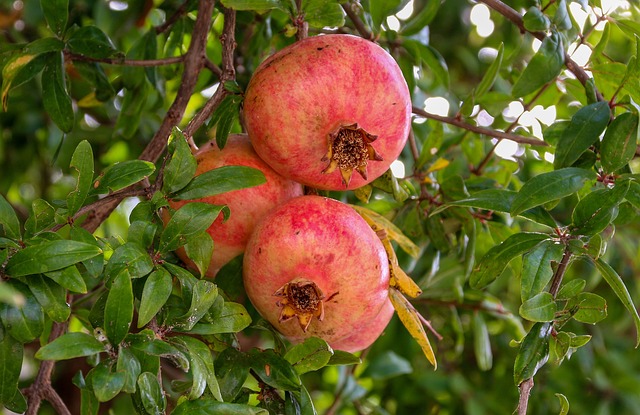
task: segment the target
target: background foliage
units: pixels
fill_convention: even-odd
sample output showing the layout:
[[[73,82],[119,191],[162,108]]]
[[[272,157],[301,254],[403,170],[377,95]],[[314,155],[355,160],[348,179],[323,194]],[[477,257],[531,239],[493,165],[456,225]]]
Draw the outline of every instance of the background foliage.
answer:
[[[0,403],[12,411],[34,413],[166,413],[405,414],[409,413],[472,414],[521,413],[640,413],[640,361],[637,357],[639,244],[638,107],[640,101],[639,12],[637,1],[521,1],[407,0],[333,1],[309,0],[142,1],[84,0],[4,1],[0,2],[1,131],[0,146]],[[432,367],[396,317],[375,345],[358,357],[330,349],[318,338],[296,347],[283,343],[242,299],[239,259],[227,266],[213,284],[185,270],[171,252],[183,243],[206,244],[205,230],[217,215],[231,213],[223,208],[190,203],[176,213],[165,229],[156,214],[170,196],[217,193],[258,184],[264,179],[252,169],[220,169],[204,180],[194,182],[189,147],[241,129],[241,94],[261,59],[308,33],[351,33],[377,41],[397,59],[410,87],[414,104],[413,135],[394,170],[368,188],[329,196],[366,206],[393,221],[420,249],[417,258],[397,248],[400,265],[424,290],[412,303],[429,321],[439,369]],[[206,251],[196,258],[206,264]]]

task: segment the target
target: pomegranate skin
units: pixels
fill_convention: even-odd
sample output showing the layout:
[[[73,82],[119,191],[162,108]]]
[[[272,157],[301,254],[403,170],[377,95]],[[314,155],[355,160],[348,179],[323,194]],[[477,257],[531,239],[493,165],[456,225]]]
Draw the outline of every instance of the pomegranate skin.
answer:
[[[355,352],[369,346],[380,334],[390,319],[389,309],[391,305],[388,297],[389,281],[388,260],[383,246],[376,234],[362,218],[350,207],[338,201],[318,196],[307,195],[293,199],[281,205],[264,218],[257,226],[248,243],[244,258],[243,274],[246,293],[258,312],[278,330],[293,342],[299,342],[313,336],[324,338],[333,348]],[[282,295],[283,287],[300,281],[313,284],[322,294],[321,313],[315,313],[305,330],[303,321],[294,317],[282,321],[285,299]]]
[[[252,167],[260,170],[265,175],[266,183],[258,186],[233,191],[201,199],[195,201],[219,205],[227,205],[231,213],[227,221],[223,221],[222,214],[217,218],[207,231],[214,241],[214,249],[211,261],[205,276],[212,278],[229,261],[243,252],[250,235],[259,220],[278,205],[290,199],[303,194],[303,188],[301,184],[287,179],[278,174],[259,158],[253,149],[247,135],[241,134],[230,135],[223,150],[219,149],[214,141],[209,142],[201,147],[195,155],[198,164],[196,175],[219,167],[232,165]],[[189,267],[195,270],[195,266],[182,248],[175,252]],[[170,207],[177,209],[189,201],[169,201]]]
[[[244,117],[247,131],[258,154],[272,167],[282,175],[314,188],[329,190],[342,190],[358,188],[382,175],[399,155],[406,142],[410,128],[411,100],[407,84],[397,63],[387,52],[375,43],[355,36],[338,34],[310,37],[285,48],[266,59],[256,70],[247,88],[244,103]],[[326,171],[330,164],[327,155],[332,135],[343,127],[355,125],[374,137],[370,144],[376,152],[366,162],[366,179],[355,170],[348,180],[344,180],[339,169]]]

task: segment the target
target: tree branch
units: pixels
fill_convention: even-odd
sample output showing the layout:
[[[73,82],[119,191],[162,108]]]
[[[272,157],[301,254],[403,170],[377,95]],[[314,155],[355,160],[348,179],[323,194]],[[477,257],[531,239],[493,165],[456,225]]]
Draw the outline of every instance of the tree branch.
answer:
[[[546,34],[543,32],[535,31],[535,32],[527,30],[524,25],[523,18],[518,12],[500,0],[478,0],[499,13],[516,25],[522,33],[529,33],[541,41],[546,38]],[[569,71],[573,73],[580,82],[584,85],[591,79],[584,69],[574,61],[572,59],[569,55],[565,53],[564,60],[565,65]],[[605,100],[601,93],[596,89],[596,96],[599,101],[603,101]]]
[[[534,381],[533,378],[529,378],[521,383],[519,386],[520,393],[518,406],[517,411],[517,415],[526,415],[528,408],[528,403],[531,391],[534,385]]]
[[[198,5],[198,13],[190,45],[184,59],[184,67],[181,82],[175,99],[169,109],[156,133],[138,159],[155,162],[166,148],[167,139],[173,127],[177,125],[181,120],[193,91],[199,74],[204,66],[206,58],[205,53],[205,47],[211,23],[214,6],[214,0],[201,0]],[[105,220],[122,199],[101,205],[83,224],[84,228],[92,233]]]
[[[354,9],[359,6],[352,2],[347,2],[341,5],[346,14],[352,22],[354,26],[360,35],[364,38],[372,41],[375,39],[375,35],[370,31],[367,28]]]
[[[413,106],[412,110],[415,115],[456,126],[476,133],[485,135],[491,138],[508,139],[521,144],[527,144],[544,147],[549,145],[541,139],[526,137],[515,134],[490,129],[474,125],[467,123],[458,118],[442,116],[428,112],[422,109]]]

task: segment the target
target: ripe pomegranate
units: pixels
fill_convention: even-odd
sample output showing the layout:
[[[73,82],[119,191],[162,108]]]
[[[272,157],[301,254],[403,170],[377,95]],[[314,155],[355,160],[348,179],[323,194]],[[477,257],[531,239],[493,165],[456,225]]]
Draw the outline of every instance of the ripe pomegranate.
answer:
[[[206,273],[207,277],[214,277],[221,267],[233,258],[242,253],[253,229],[260,219],[278,205],[292,198],[303,194],[302,184],[286,179],[278,174],[259,158],[253,149],[249,139],[245,134],[229,135],[225,148],[221,151],[216,145],[214,140],[201,147],[195,156],[198,163],[196,175],[219,167],[232,165],[253,167],[262,171],[266,178],[266,183],[258,186],[233,191],[218,195],[196,200],[218,205],[227,205],[231,213],[229,219],[223,222],[222,214],[216,219],[207,231],[211,236],[214,242],[214,250],[210,265]],[[196,268],[186,255],[182,248],[176,252],[180,258],[191,267]],[[177,209],[189,201],[169,201],[171,208]]]
[[[390,319],[393,311],[388,297],[389,281],[388,259],[383,246],[377,235],[353,209],[338,201],[318,196],[307,195],[295,198],[281,205],[264,218],[257,226],[247,245],[243,268],[245,289],[250,300],[261,315],[294,343],[312,336],[323,338],[334,348],[353,352],[368,347],[383,331]]]
[[[285,48],[266,59],[256,70],[247,88],[244,103],[244,118],[247,131],[259,156],[282,175],[312,187],[329,190],[341,190],[358,188],[383,174],[400,153],[406,141],[410,129],[411,99],[406,82],[398,65],[386,51],[373,42],[355,36],[339,34],[310,37]]]

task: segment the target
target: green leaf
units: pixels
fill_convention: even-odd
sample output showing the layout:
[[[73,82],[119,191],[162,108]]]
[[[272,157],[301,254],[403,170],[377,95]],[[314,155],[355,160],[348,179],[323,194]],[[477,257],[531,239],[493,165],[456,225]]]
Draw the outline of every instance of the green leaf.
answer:
[[[67,24],[68,16],[69,0],[41,0],[40,3],[46,22],[52,32],[61,37],[65,30]]]
[[[245,354],[231,347],[224,350],[220,353],[215,361],[216,375],[220,384],[221,394],[224,401],[231,401],[237,396],[249,374],[250,364]]]
[[[560,410],[559,415],[567,415],[569,412],[569,402],[565,395],[558,393],[554,394],[559,400],[561,409]]]
[[[186,314],[179,318],[179,322],[175,324],[176,329],[187,331],[191,330],[194,326],[210,309],[218,295],[218,290],[216,285],[211,282],[199,279],[193,287],[191,302],[189,310]]]
[[[376,356],[371,360],[366,368],[360,376],[374,379],[374,381],[378,381],[388,379],[406,374],[412,373],[413,369],[411,363],[391,350],[388,350]]]
[[[607,307],[605,299],[595,294],[587,292],[583,292],[572,298],[567,302],[566,309],[573,313],[573,318],[577,321],[590,324],[595,324],[604,319],[607,315]]]
[[[93,185],[94,189],[92,193],[96,194],[114,192],[136,183],[150,176],[155,170],[154,164],[150,162],[141,160],[127,160],[113,165],[108,168],[98,176]]]
[[[481,371],[487,371],[491,369],[493,364],[493,354],[491,348],[490,337],[486,323],[481,313],[475,311],[473,318],[474,351],[475,356],[478,367]]]
[[[500,189],[487,189],[474,193],[467,198],[450,202],[443,206],[459,206],[472,207],[487,210],[502,212],[510,212],[512,203],[517,193],[515,191]],[[434,213],[439,212],[442,208],[434,211]]]
[[[207,323],[199,322],[191,329],[190,334],[210,335],[224,333],[236,333],[241,331],[248,327],[251,323],[251,317],[243,305],[238,303],[225,301],[219,313],[214,313],[212,317],[213,323]]]
[[[557,200],[570,195],[581,189],[587,181],[595,179],[596,175],[593,171],[577,168],[570,167],[540,174],[532,178],[524,184],[513,200],[510,213],[514,216],[534,207],[543,205],[549,202]]]
[[[107,299],[104,312],[104,328],[109,339],[112,345],[118,345],[124,339],[128,332],[132,322],[134,309],[133,300],[134,302],[131,279],[131,274],[124,268],[114,279],[111,285]]]
[[[102,253],[87,260],[81,261],[88,275],[93,278],[97,278],[101,275],[104,268],[105,261],[104,260],[104,256]],[[76,226],[72,226],[69,235],[71,239],[93,245],[100,249],[101,246],[93,235],[88,231],[81,227]]]
[[[500,244],[493,247],[485,254],[470,277],[469,282],[470,286],[475,289],[483,288],[492,282],[500,276],[510,261],[516,257],[532,249],[541,242],[549,238],[548,235],[540,233],[517,233],[508,238]]]
[[[212,352],[206,344],[199,340],[188,336],[177,336],[172,342],[180,347],[185,349],[190,358],[191,368],[192,386],[188,396],[191,400],[200,398],[208,385],[210,391],[217,400],[222,401],[222,398],[219,385],[215,376]]]
[[[42,77],[42,98],[44,107],[54,123],[65,133],[70,132],[74,124],[74,113],[71,98],[68,93],[65,85],[63,61],[61,53],[53,53],[48,58],[43,70]]]
[[[541,47],[526,66],[519,78],[513,86],[512,93],[513,97],[522,97],[531,93],[554,79],[559,75],[564,63],[564,50],[561,36],[556,32],[554,32],[543,40]]]
[[[18,391],[18,382],[23,360],[24,348],[21,342],[6,334],[0,342],[0,405],[4,405],[12,400]]]
[[[196,400],[188,400],[181,403],[176,407],[172,413],[172,415],[269,415],[269,411],[258,407],[243,404],[220,402],[210,398],[203,398]],[[223,1],[223,3],[230,2],[228,1]]]
[[[142,67],[133,66],[124,68],[124,74],[128,69],[140,71],[140,84],[125,90],[121,106],[115,126],[116,133],[127,139],[132,139],[136,134],[141,124],[143,112],[148,99],[152,97],[151,92],[151,87],[148,83],[144,81],[144,73]],[[125,79],[123,74],[123,81]]]
[[[190,365],[188,357],[181,351],[174,346],[164,341],[154,338],[153,332],[150,330],[145,331],[149,333],[137,334],[131,334],[127,336],[126,341],[130,344],[133,349],[138,350],[153,356],[156,356],[168,359],[177,367],[186,372],[189,370]]]
[[[569,124],[563,132],[557,145],[554,161],[554,168],[557,170],[562,168],[571,166],[574,162],[578,160],[583,153],[598,140],[599,135],[604,131],[610,119],[611,113],[608,102],[600,101],[583,107],[574,114]]]
[[[219,206],[201,202],[192,202],[184,205],[175,212],[170,219],[160,237],[159,249],[163,252],[173,251],[189,242],[191,237],[198,236],[207,230],[212,225],[224,206]]]
[[[118,349],[118,357],[116,370],[125,375],[125,381],[121,391],[128,393],[136,393],[136,388],[137,380],[141,372],[141,364],[129,347],[120,346]]]
[[[404,36],[411,36],[420,32],[426,28],[434,19],[440,7],[440,0],[427,0],[423,5],[419,12],[410,17],[400,29],[400,33]]]
[[[329,26],[332,27],[337,27],[344,26],[345,22],[344,13],[338,0],[304,0],[302,4],[302,10],[304,14],[305,21],[312,27],[321,28]]]
[[[436,49],[429,45],[426,45],[414,40],[404,40],[403,45],[412,56],[430,69],[434,75],[445,88],[448,88],[450,82],[449,77],[448,67],[443,57]]]
[[[70,240],[56,240],[54,241],[48,241],[22,249],[15,254],[9,259],[6,269],[7,274],[16,277],[48,272],[58,270],[96,256],[103,252],[99,247],[82,242]]]
[[[552,295],[548,292],[541,292],[523,302],[519,309],[519,315],[530,321],[537,322],[549,322],[554,319],[556,311],[556,304]]]
[[[369,8],[369,12],[373,21],[376,30],[385,22],[387,17],[399,11],[402,5],[402,0],[379,0],[377,1],[368,1]]]
[[[502,63],[504,52],[504,45],[505,44],[501,43],[498,49],[498,53],[496,57],[487,70],[479,84],[478,84],[474,90],[474,97],[480,97],[490,90],[498,76]]]
[[[79,144],[73,154],[69,167],[77,172],[77,179],[75,189],[71,191],[67,197],[67,202],[68,216],[72,216],[82,207],[87,196],[92,186],[94,171],[94,163],[93,154],[91,146],[87,140],[83,140]]]
[[[15,280],[10,280],[3,283],[19,293],[22,298],[22,302],[15,305],[11,305],[6,303],[0,303],[0,317],[7,333],[17,340],[23,343],[28,343],[39,337],[42,333],[44,329],[44,316],[42,308],[27,286]]]
[[[568,30],[572,28],[572,24],[571,17],[568,10],[567,3],[565,0],[561,0],[556,3],[558,4],[556,12],[553,19],[554,24],[561,30]]]
[[[193,155],[184,135],[179,129],[174,128],[169,140],[169,148],[171,152],[171,157],[164,170],[163,183],[162,187],[164,192],[169,193],[175,192],[185,187],[193,178],[196,172],[197,166],[197,161]]]
[[[165,413],[166,405],[166,399],[158,380],[158,376],[149,372],[145,372],[139,375],[137,382],[138,388],[141,401],[144,408],[149,414],[161,414]]]
[[[351,353],[344,351],[338,350],[334,350],[334,352],[327,364],[328,366],[343,365],[350,365],[359,364],[363,361],[357,356]]]
[[[556,297],[557,300],[567,300],[577,295],[583,291],[586,285],[586,281],[583,279],[576,279],[568,282],[561,287]]]
[[[607,283],[618,297],[627,310],[631,313],[636,329],[636,347],[640,346],[640,317],[626,286],[622,279],[614,269],[606,262],[599,258],[594,261],[597,268]]]
[[[75,265],[70,266],[60,270],[48,272],[43,274],[61,286],[73,292],[80,293],[87,293],[87,286],[82,276]]]
[[[115,249],[105,268],[105,274],[108,278],[108,283],[124,270],[128,270],[131,278],[141,278],[147,275],[153,270],[154,264],[149,254],[144,247],[132,242],[128,242]]]
[[[247,10],[263,11],[273,9],[280,9],[285,10],[283,7],[283,2],[280,0],[222,0],[221,2],[225,7],[240,11]]]
[[[274,388],[292,391],[299,390],[301,383],[299,376],[290,363],[281,356],[275,353],[274,349],[260,350],[254,348],[249,351],[248,358],[254,373],[266,384]]]
[[[21,240],[20,223],[16,214],[13,208],[5,198],[0,193],[0,229],[2,232],[0,236],[4,236],[14,240]]]
[[[520,385],[524,381],[534,376],[537,372],[547,361],[549,357],[549,338],[553,327],[552,323],[542,323],[538,322],[533,325],[528,333],[523,340],[516,358],[514,366],[514,380],[516,385]]]
[[[204,277],[211,261],[214,247],[214,243],[209,233],[206,231],[189,238],[189,242],[184,246],[187,257],[193,261],[199,271],[201,279]]]
[[[67,42],[67,46],[71,52],[98,59],[108,58],[117,53],[117,51],[108,37],[102,30],[95,26],[83,26],[72,33]]]
[[[307,339],[302,343],[296,345],[287,351],[284,357],[294,368],[298,374],[302,374],[320,369],[328,363],[333,353],[333,351],[326,341],[316,337],[312,337]]]
[[[66,298],[67,294],[65,289],[48,278],[46,278],[41,274],[37,274],[24,279],[24,282],[28,284],[29,288],[46,313],[53,321],[60,322],[64,322],[69,318],[71,310]]]
[[[94,86],[95,90],[95,99],[100,102],[106,102],[114,96],[116,92],[105,72],[100,64],[93,62],[87,62],[75,60],[73,66],[87,82]],[[94,106],[95,102],[92,98],[88,104],[83,104],[84,99],[78,102],[78,106],[89,105]]]
[[[112,363],[106,360],[99,363],[95,368],[91,370],[87,376],[87,381],[91,384],[96,397],[99,402],[108,402],[117,396],[125,385],[125,374],[122,372],[112,372],[111,369]]]
[[[167,301],[173,288],[171,275],[164,268],[158,268],[150,274],[145,282],[140,302],[137,326],[139,328],[145,325],[157,314]]]
[[[564,247],[551,240],[548,240],[541,243],[531,251],[524,255],[523,267],[521,278],[521,298],[523,302],[542,292],[553,276],[553,263],[559,263],[563,255]]]
[[[29,217],[25,223],[25,236],[30,237],[36,235],[54,224],[56,217],[56,212],[54,207],[45,200],[41,199],[37,199],[32,202],[32,211]]]
[[[266,182],[264,174],[259,170],[254,168],[243,166],[224,166],[206,172],[197,176],[184,188],[175,195],[172,199],[179,200],[194,200],[216,195],[235,190],[257,186]]]
[[[527,9],[527,11],[523,17],[523,23],[526,30],[534,32],[537,31],[546,31],[549,27],[551,22],[547,16],[537,7],[532,6]]]
[[[104,351],[104,345],[94,337],[88,334],[79,332],[71,332],[63,335],[39,349],[34,356],[41,360],[65,360],[79,357],[90,356]]]
[[[600,146],[601,164],[606,173],[612,173],[628,164],[634,157],[637,146],[638,128],[639,118],[637,113],[627,112],[616,117],[608,127],[603,138]]]
[[[624,199],[630,187],[630,181],[618,181],[613,189],[598,189],[586,195],[575,207],[572,216],[572,234],[581,235],[594,235],[603,231],[613,220],[617,216],[618,206]]]

